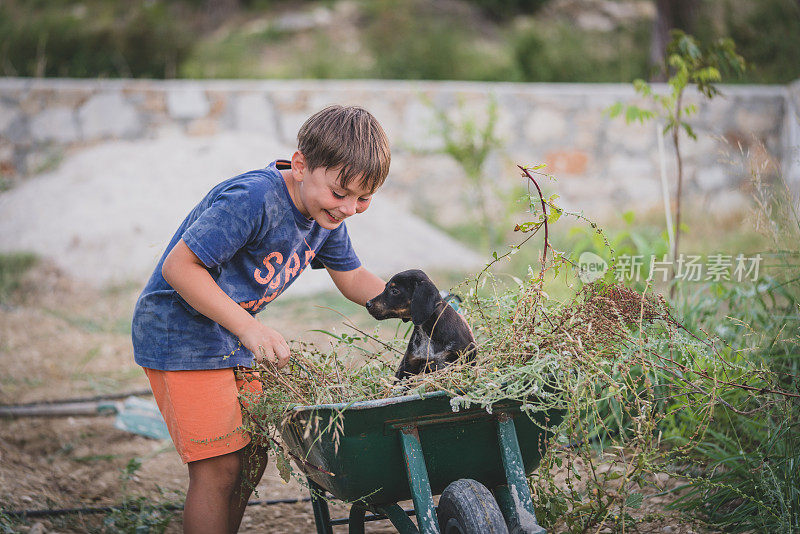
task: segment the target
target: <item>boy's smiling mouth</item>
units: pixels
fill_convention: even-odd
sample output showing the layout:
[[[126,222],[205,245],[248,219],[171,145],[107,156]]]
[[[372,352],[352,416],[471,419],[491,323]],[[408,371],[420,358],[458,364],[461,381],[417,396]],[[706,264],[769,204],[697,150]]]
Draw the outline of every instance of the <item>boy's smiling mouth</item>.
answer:
[[[324,212],[332,222],[337,223],[341,222],[344,218],[338,218],[333,215],[330,211],[323,209]]]

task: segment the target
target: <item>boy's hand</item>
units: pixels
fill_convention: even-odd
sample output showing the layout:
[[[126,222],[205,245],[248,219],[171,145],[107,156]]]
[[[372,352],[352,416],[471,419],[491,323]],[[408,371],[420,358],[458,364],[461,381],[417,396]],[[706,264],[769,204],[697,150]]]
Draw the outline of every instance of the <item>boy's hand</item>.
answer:
[[[240,338],[242,344],[254,354],[257,360],[265,360],[277,365],[279,369],[283,367],[288,363],[290,355],[290,350],[288,344],[280,333],[273,329],[260,323],[257,323],[245,332]]]

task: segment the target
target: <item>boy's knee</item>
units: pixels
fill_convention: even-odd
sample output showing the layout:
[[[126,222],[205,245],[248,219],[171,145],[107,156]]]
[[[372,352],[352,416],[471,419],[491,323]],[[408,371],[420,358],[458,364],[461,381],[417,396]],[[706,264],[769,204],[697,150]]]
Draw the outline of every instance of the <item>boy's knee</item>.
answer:
[[[242,466],[241,457],[236,452],[189,463],[189,469],[190,481],[202,484],[208,486],[212,485],[219,488],[224,491],[229,491],[234,489],[239,482]]]

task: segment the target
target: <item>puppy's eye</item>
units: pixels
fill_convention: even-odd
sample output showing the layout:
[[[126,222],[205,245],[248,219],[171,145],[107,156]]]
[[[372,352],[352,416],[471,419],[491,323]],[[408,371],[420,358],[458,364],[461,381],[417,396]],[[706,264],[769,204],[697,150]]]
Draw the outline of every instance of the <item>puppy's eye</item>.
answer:
[[[400,292],[396,287],[392,287],[391,289],[390,287],[389,294],[392,296],[396,296],[400,294]]]

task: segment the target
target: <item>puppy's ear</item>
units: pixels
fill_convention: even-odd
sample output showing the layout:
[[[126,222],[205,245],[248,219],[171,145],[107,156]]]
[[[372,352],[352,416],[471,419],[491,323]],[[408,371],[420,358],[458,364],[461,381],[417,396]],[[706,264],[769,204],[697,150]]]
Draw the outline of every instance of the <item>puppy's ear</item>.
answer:
[[[417,283],[411,301],[411,318],[414,325],[419,325],[423,323],[434,313],[436,301],[439,296],[438,290],[433,283],[428,280],[424,280]]]

